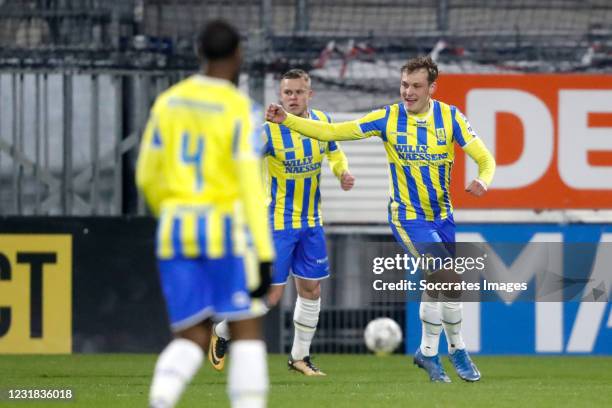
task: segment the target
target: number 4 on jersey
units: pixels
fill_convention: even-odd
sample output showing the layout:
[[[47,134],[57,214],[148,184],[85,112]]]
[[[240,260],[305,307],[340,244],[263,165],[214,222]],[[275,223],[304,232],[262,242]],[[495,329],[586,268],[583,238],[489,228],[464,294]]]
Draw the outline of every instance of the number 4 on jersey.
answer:
[[[187,165],[193,165],[194,167],[196,181],[195,186],[196,191],[201,191],[203,187],[203,166],[204,144],[204,138],[201,136],[197,136],[197,144],[194,152],[189,152],[190,140],[191,136],[188,132],[184,132],[182,137],[181,160]]]

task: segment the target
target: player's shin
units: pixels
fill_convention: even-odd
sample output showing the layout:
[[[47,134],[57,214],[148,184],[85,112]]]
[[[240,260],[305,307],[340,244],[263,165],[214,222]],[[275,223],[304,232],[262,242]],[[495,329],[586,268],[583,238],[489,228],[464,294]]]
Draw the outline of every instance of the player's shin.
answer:
[[[428,295],[423,295],[423,300],[420,305],[419,313],[422,324],[422,335],[420,348],[423,355],[427,357],[438,355],[439,340],[442,329],[442,325],[440,313],[438,306],[438,302],[430,301],[425,300],[431,300]]]
[[[203,352],[200,346],[194,342],[183,338],[179,338],[170,342],[160,355],[156,364],[149,399],[151,408],[165,408],[174,407],[179,399],[185,387],[190,381],[201,365],[203,358]]]
[[[445,302],[440,302],[442,321],[447,339],[449,353],[453,353],[458,349],[465,349],[465,344],[461,334],[462,314],[462,302]]]
[[[297,360],[302,360],[310,354],[310,346],[315,333],[319,318],[321,301],[320,298],[315,300],[304,298],[298,295],[296,302],[294,313],[294,339],[291,354],[292,359]]]
[[[232,408],[262,408],[266,406],[266,402],[268,389],[268,374],[265,345],[262,340],[234,340],[230,347],[230,353],[232,356],[230,362],[228,382],[228,392],[230,399]]]

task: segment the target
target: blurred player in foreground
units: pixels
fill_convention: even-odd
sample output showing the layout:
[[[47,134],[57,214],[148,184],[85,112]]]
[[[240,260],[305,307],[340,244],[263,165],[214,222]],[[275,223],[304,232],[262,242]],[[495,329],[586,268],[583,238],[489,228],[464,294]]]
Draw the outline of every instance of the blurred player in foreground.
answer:
[[[199,35],[197,47],[203,66],[203,72],[178,83],[159,96],[154,105],[143,137],[137,171],[137,182],[154,214],[159,217],[156,247],[161,282],[174,337],[158,358],[150,391],[150,407],[174,407],[188,382],[198,370],[208,349],[213,317],[228,320],[233,339],[231,350],[234,357],[229,369],[227,390],[233,407],[265,407],[268,382],[265,344],[262,340],[261,316],[266,310],[260,298],[266,293],[270,283],[273,252],[270,230],[265,209],[265,195],[261,167],[261,123],[257,123],[262,114],[236,87],[241,60],[240,40],[237,31],[225,22],[216,21],[208,24]],[[250,240],[254,245],[257,259],[251,248]]]
[[[284,125],[306,136],[325,141],[340,140],[354,140],[377,136],[383,140],[389,163],[390,185],[389,222],[395,238],[408,251],[418,257],[434,248],[434,256],[452,256],[453,251],[443,244],[455,243],[455,227],[450,196],[450,172],[454,159],[454,141],[458,144],[479,166],[479,176],[470,182],[465,190],[478,197],[485,194],[494,174],[495,160],[472,129],[464,115],[455,107],[433,99],[438,73],[437,65],[428,57],[416,57],[402,67],[400,88],[401,102],[378,109],[355,121],[330,124],[301,118],[285,111],[282,106],[271,104],[266,111],[266,120]],[[423,294],[420,310],[422,325],[422,340],[414,358],[415,364],[427,371],[432,382],[451,382],[438,357],[439,338],[443,327],[449,343],[449,357],[459,376],[466,381],[479,381],[480,373],[466,351],[461,332],[462,305],[456,292]],[[441,274],[433,273],[428,279],[440,279]]]
[[[327,156],[329,164],[334,174],[339,179],[342,190],[348,191],[354,186],[354,177],[350,174],[346,157],[336,142],[320,142],[304,137],[282,125],[267,122],[264,126],[270,197],[269,212],[277,258],[275,263],[271,289],[267,298],[269,308],[276,305],[281,298],[291,270],[298,294],[294,311],[294,340],[288,363],[289,368],[308,376],[321,376],[326,375],[312,363],[310,356],[310,346],[316,330],[320,312],[321,280],[329,277],[329,269],[324,232],[322,225],[320,205],[320,177],[323,158]],[[312,93],[310,76],[303,70],[293,69],[283,75],[280,84],[280,100],[283,107],[294,115],[328,123],[331,119],[323,112],[308,108]],[[209,354],[209,359],[215,368],[222,371],[229,335],[226,322],[222,322],[214,327]]]

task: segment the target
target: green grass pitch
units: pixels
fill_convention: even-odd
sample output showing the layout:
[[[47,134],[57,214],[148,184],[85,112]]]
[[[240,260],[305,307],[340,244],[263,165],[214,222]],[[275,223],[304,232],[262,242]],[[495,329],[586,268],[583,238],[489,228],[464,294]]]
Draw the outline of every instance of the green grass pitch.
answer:
[[[530,357],[474,357],[484,377],[479,383],[466,383],[458,379],[445,357],[444,364],[453,380],[453,384],[430,384],[424,371],[416,368],[408,356],[319,355],[315,361],[327,373],[327,377],[309,378],[287,371],[285,355],[271,355],[269,361],[271,389],[269,400],[269,407],[334,407],[471,407],[581,407],[608,406],[612,400],[612,357],[564,357],[552,356]],[[18,402],[2,400],[0,406],[14,406],[19,408],[48,406],[103,407],[145,407],[155,355],[106,354],[102,355],[38,356],[0,356],[0,389],[4,395],[9,388],[73,388],[76,400],[68,402]],[[214,372],[207,363],[184,393],[179,407],[229,407],[225,392],[225,374]]]

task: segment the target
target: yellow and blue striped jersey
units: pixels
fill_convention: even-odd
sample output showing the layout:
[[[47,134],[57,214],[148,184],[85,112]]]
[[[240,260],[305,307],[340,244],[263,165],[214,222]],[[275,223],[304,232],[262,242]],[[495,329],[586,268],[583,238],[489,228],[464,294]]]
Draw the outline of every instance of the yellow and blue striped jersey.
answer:
[[[491,181],[495,166],[494,159],[472,129],[464,115],[455,107],[432,99],[429,111],[419,115],[409,114],[402,103],[387,106],[374,111],[355,121],[324,126],[289,115],[283,123],[287,126],[311,137],[322,140],[353,140],[376,136],[382,138],[388,159],[390,195],[389,211],[390,221],[394,222],[413,219],[434,220],[445,219],[452,214],[453,209],[450,197],[450,182],[451,170],[454,158],[454,142],[458,143],[479,165],[479,178],[489,185]]]
[[[267,122],[264,126],[265,149],[270,197],[269,210],[270,222],[275,230],[282,230],[313,227],[322,225],[321,209],[320,177],[323,158],[327,156],[331,168],[336,177],[340,177],[344,171],[349,169],[347,160],[338,143],[317,141],[303,136],[285,126]],[[316,110],[309,110],[310,119],[321,121],[330,122],[329,116],[323,112]]]
[[[271,260],[273,256],[269,225],[266,216],[264,187],[262,173],[260,125],[262,112],[230,82],[201,75],[195,75],[180,82],[159,96],[154,105],[142,139],[136,174],[137,182],[154,214],[159,216],[157,243],[157,256],[162,259],[177,257],[191,258],[205,255],[211,258],[219,258],[229,254],[240,255],[244,253],[248,240],[252,239],[260,260]]]

